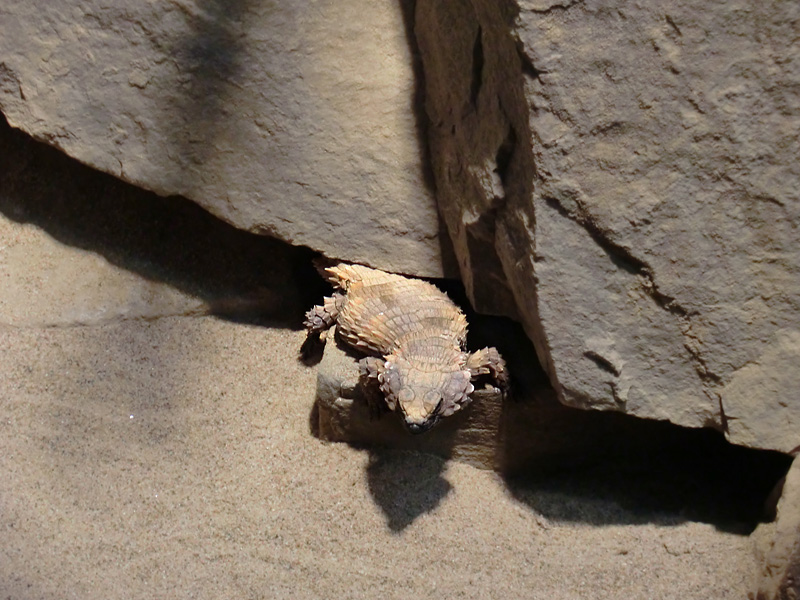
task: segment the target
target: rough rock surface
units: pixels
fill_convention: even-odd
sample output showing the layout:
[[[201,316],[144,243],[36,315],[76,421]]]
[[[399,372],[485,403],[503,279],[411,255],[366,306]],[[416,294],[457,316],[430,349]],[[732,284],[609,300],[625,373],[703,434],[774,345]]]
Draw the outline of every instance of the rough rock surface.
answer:
[[[799,3],[704,2],[575,2],[462,0],[446,3],[418,1],[415,29],[424,67],[433,166],[441,210],[454,243],[462,274],[476,309],[520,316],[562,401],[576,407],[614,410],[694,427],[715,426],[736,444],[789,451],[800,445],[800,403],[796,401],[797,370],[788,367],[800,350],[800,185],[800,61],[795,50]]]
[[[786,477],[779,504],[776,522],[761,526],[762,531],[758,531],[753,535],[757,542],[757,553],[759,557],[759,572],[756,583],[755,600],[796,600],[800,595],[800,461],[796,459]]]
[[[301,4],[181,0],[174,2],[11,0],[0,5],[0,108],[12,125],[56,146],[85,163],[163,195],[184,195],[235,226],[390,270],[433,276],[442,275],[438,218],[434,198],[424,174],[414,106],[415,87],[414,64],[405,26],[406,3],[360,1]]]

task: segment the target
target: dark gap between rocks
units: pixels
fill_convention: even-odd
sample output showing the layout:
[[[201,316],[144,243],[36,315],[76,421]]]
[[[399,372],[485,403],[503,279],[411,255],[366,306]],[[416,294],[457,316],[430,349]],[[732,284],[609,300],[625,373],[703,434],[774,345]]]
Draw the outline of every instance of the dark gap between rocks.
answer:
[[[473,46],[472,59],[472,74],[470,86],[470,102],[473,107],[477,107],[480,92],[483,82],[484,57],[483,50],[483,34],[482,29],[479,25],[478,27]]]
[[[775,452],[750,449],[729,444],[719,432],[709,429],[686,429],[664,422],[638,420],[628,416],[605,413],[606,418],[617,417],[622,430],[630,433],[630,437],[608,440],[590,449],[582,462],[576,462],[568,468],[557,469],[558,457],[554,457],[554,464],[510,475],[506,480],[510,490],[517,499],[548,518],[559,521],[579,521],[594,525],[652,522],[667,524],[694,521],[709,523],[722,530],[740,534],[750,534],[758,523],[774,520],[777,496],[772,493],[791,465],[791,457]]]

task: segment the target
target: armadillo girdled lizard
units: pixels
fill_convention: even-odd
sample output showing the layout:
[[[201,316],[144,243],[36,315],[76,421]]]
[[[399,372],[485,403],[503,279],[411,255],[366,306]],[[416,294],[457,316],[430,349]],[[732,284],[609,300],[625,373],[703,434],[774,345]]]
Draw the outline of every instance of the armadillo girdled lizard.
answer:
[[[495,348],[485,348],[469,354],[465,350],[467,327],[466,317],[447,295],[431,284],[359,265],[342,263],[324,269],[323,273],[338,291],[307,312],[305,323],[310,336],[319,334],[336,323],[338,333],[345,342],[368,356],[359,362],[362,375],[377,379],[389,410],[401,412],[407,427],[413,434],[429,430],[442,417],[449,416],[467,405],[474,390],[472,380],[485,375],[491,376],[504,390],[507,383],[507,374],[504,361]]]

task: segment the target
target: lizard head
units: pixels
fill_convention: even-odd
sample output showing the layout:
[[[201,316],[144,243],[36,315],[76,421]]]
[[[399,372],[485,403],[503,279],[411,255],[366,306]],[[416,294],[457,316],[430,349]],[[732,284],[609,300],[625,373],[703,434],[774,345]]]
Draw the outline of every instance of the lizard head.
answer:
[[[389,358],[385,364],[385,368],[379,377],[380,386],[389,408],[394,411],[398,411],[403,415],[404,423],[410,432],[416,434],[426,432],[435,425],[441,417],[448,416],[459,410],[471,401],[469,395],[474,389],[470,381],[471,373],[466,370],[457,370],[445,373],[425,371],[416,368],[406,360]]]

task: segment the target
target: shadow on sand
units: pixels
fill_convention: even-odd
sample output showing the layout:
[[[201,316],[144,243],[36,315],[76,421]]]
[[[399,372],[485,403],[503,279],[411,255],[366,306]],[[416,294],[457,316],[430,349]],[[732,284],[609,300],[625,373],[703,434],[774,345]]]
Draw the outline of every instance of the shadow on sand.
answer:
[[[519,502],[551,521],[580,522],[595,526],[648,523],[675,525],[688,521],[707,523],[722,531],[747,535],[760,523],[775,518],[771,494],[791,465],[791,457],[780,453],[747,449],[729,444],[720,433],[712,430],[690,430],[666,423],[645,421],[622,415],[575,411],[577,426],[620,438],[589,444],[564,442],[560,447],[546,441],[539,455],[531,454],[503,476],[509,491]],[[392,531],[401,531],[420,516],[436,508],[451,489],[443,474],[448,458],[411,450],[369,448],[370,459],[366,474],[373,500],[380,507]],[[518,448],[510,447],[501,452],[516,452]]]
[[[159,196],[92,169],[10,127],[3,117],[0,121],[0,153],[4,158],[4,168],[0,173],[0,213],[16,222],[33,224],[64,244],[97,253],[113,264],[151,280],[165,283],[204,301],[212,314],[238,321],[300,327],[304,310],[322,293],[324,286],[311,265],[312,252],[306,248],[294,247],[278,240],[240,230],[220,220],[185,198]]]
[[[676,524],[687,521],[708,523],[723,531],[741,534],[750,534],[758,523],[775,518],[769,502],[771,493],[791,465],[791,457],[775,452],[753,450],[730,445],[719,432],[711,430],[689,430],[666,423],[642,422],[640,429],[644,435],[635,435],[612,448],[601,449],[600,455],[568,469],[535,469],[506,476],[507,486],[516,499],[551,520],[581,522],[596,526],[648,522],[663,524]]]
[[[443,458],[428,454],[404,451],[372,449],[369,452],[369,462],[366,473],[369,490],[375,503],[379,506],[386,518],[388,527],[395,532],[400,532],[422,515],[435,509],[451,490],[452,486],[442,475],[447,462]]]

